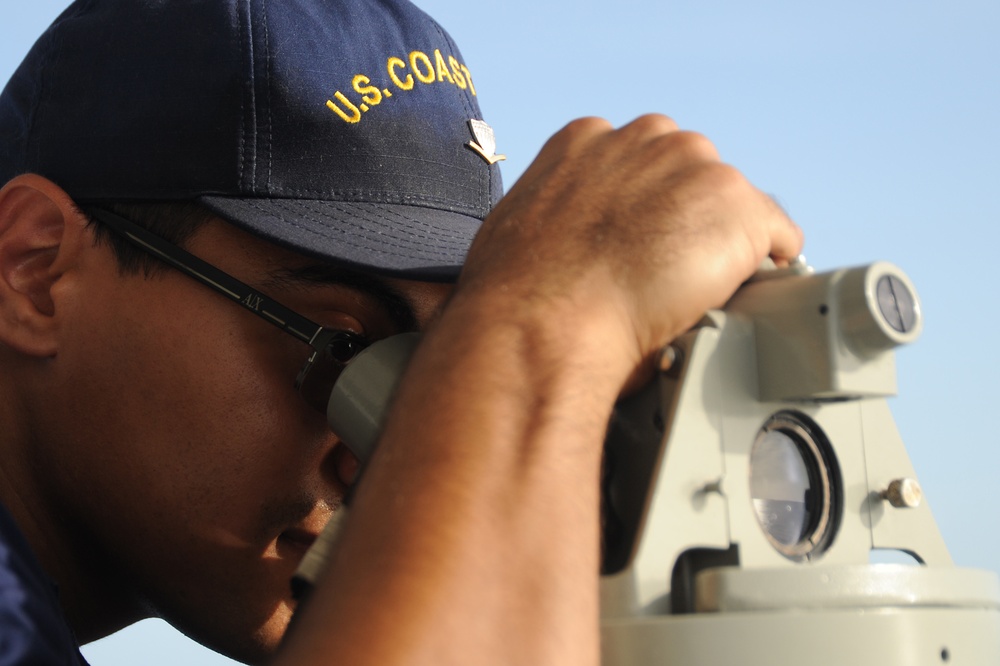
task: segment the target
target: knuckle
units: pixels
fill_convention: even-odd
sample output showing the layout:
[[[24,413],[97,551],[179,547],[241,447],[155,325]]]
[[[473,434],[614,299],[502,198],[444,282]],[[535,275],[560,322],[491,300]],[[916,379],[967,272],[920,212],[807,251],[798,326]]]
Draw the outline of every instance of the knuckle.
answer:
[[[542,152],[562,156],[573,153],[591,142],[597,137],[612,132],[613,128],[609,122],[603,119],[595,117],[586,117],[576,119],[570,122],[557,132],[546,142]]]
[[[660,138],[661,144],[657,148],[675,155],[680,155],[691,161],[704,162],[718,162],[720,156],[713,142],[704,135],[696,132],[688,131],[678,131]]]
[[[709,161],[702,164],[698,170],[698,176],[704,186],[715,192],[722,197],[738,197],[745,196],[752,187],[742,172],[732,165],[719,161]]]
[[[573,137],[584,137],[611,131],[613,128],[610,122],[604,119],[596,117],[582,117],[574,120],[568,123],[558,134]]]
[[[623,130],[632,130],[642,134],[664,134],[676,132],[680,129],[673,119],[665,115],[659,114],[646,114],[637,118],[627,125]]]

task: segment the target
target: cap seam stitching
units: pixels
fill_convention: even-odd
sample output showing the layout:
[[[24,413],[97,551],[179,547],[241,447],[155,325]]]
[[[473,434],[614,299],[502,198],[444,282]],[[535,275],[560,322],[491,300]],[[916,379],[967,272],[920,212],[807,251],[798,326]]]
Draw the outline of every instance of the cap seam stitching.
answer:
[[[400,251],[390,251],[354,243],[350,239],[360,236],[373,241],[380,241],[383,245],[403,251],[406,247],[398,243],[389,242],[386,237],[373,237],[356,229],[351,232],[324,227],[330,231],[336,231],[338,237],[327,235],[319,231],[288,220],[289,225],[314,236],[337,242],[358,249],[372,251],[381,251],[387,254],[413,259],[419,257],[411,253],[404,253]],[[430,248],[426,255],[441,257],[452,257],[453,255],[438,249],[427,243],[414,243],[414,245]],[[249,202],[247,205],[262,212],[269,212],[255,204]],[[314,217],[303,214],[303,218],[316,222],[322,222]],[[284,242],[290,242],[286,238]]]
[[[471,214],[479,219],[480,209],[464,205],[451,199],[413,194],[402,195],[399,201],[357,201],[344,203],[367,203],[407,205],[401,201],[420,201],[429,203],[448,204],[453,208]],[[271,194],[301,195],[348,196],[373,196],[383,191],[380,190],[335,190],[295,189],[281,188],[275,190]],[[214,196],[210,193],[203,196]]]
[[[272,61],[269,40],[269,27],[266,4],[265,0],[261,0],[261,14],[264,27],[265,53],[265,74],[266,96],[266,129],[265,134],[267,158],[267,176],[265,190],[270,191],[272,179],[273,167],[272,134],[273,125],[272,116],[271,79]]]
[[[446,240],[457,240],[464,243],[467,239],[463,236],[450,233],[445,229],[438,227],[416,218],[411,218],[394,211],[382,211],[374,210],[369,212],[371,218],[393,224],[393,220],[388,219],[387,214],[391,214],[400,219],[410,223],[425,231],[427,236],[433,236]],[[285,203],[276,203],[277,206],[286,211],[299,215],[303,218],[322,224],[321,218],[314,213],[310,214]],[[358,217],[357,212],[331,204],[331,208],[353,219]],[[261,212],[268,213],[266,209],[258,204],[247,201],[247,205]],[[296,222],[285,220],[294,226]],[[318,230],[316,234],[323,235]]]
[[[246,86],[241,90],[240,107],[239,145],[238,168],[238,187],[242,190],[245,186],[246,158],[246,138],[248,121],[246,110],[246,97],[248,93],[252,96],[252,76]],[[237,29],[239,33],[239,43],[240,49],[239,56],[245,63],[248,58],[248,53],[246,35],[248,29],[244,26],[243,3],[237,1],[236,8]],[[252,55],[249,60],[252,64]]]

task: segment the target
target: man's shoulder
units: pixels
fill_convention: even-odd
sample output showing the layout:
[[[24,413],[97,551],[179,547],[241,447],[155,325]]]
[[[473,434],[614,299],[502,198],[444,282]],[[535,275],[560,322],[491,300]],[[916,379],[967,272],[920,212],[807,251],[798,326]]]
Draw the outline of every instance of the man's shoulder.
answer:
[[[60,607],[54,583],[47,576],[23,535],[5,508],[0,504],[0,666],[19,666],[29,664],[56,664],[74,666],[86,665]]]

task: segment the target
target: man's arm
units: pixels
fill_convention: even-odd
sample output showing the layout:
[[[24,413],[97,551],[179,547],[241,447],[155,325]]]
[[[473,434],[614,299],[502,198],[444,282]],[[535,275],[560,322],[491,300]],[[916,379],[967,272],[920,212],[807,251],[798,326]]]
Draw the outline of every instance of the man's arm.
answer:
[[[646,376],[655,351],[697,322],[706,309],[722,305],[767,255],[784,261],[799,253],[802,235],[774,203],[719,160],[713,145],[698,135],[681,132],[666,118],[650,115],[616,131],[599,119],[577,121],[555,135],[483,226],[451,302],[421,344],[404,379],[380,445],[357,494],[330,572],[324,577],[278,663],[427,664],[594,664],[598,663],[599,471],[605,427],[620,392]]]

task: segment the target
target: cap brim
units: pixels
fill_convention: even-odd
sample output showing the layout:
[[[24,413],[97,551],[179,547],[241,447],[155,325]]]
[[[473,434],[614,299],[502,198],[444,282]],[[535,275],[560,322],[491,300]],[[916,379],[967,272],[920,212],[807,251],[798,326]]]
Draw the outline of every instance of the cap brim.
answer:
[[[383,275],[430,281],[449,281],[457,278],[470,245],[482,222],[477,217],[419,206],[298,199],[238,198],[215,196],[202,196],[197,200],[207,208],[237,226],[284,247],[354,269]]]

